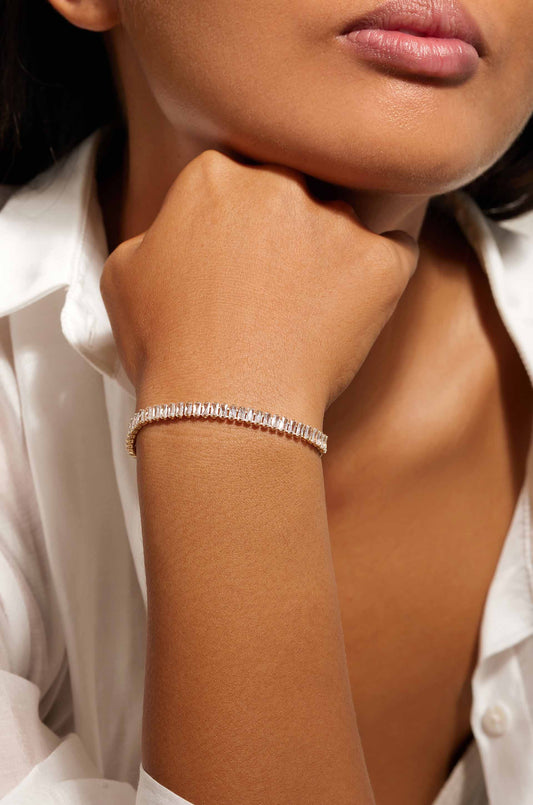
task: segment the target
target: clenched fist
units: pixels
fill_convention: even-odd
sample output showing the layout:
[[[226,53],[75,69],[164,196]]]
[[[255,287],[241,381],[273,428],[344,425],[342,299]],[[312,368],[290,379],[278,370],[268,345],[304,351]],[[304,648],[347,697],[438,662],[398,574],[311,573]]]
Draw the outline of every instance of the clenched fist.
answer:
[[[418,262],[418,243],[407,233],[396,231],[378,235],[366,229],[347,202],[318,202],[309,192],[303,173],[275,164],[246,165],[216,150],[206,150],[187,164],[174,181],[155,220],[145,233],[119,244],[106,261],[100,284],[122,363],[137,392],[138,406],[180,399],[226,401],[277,412],[320,426],[325,410],[351,382],[395,308]]]

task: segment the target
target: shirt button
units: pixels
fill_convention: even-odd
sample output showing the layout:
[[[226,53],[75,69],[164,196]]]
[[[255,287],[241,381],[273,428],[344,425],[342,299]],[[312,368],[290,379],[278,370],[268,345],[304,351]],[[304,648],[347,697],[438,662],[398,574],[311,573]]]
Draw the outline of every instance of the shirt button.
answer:
[[[485,733],[491,737],[498,737],[506,733],[510,724],[510,713],[508,708],[502,703],[497,703],[487,708],[481,720],[482,727]]]

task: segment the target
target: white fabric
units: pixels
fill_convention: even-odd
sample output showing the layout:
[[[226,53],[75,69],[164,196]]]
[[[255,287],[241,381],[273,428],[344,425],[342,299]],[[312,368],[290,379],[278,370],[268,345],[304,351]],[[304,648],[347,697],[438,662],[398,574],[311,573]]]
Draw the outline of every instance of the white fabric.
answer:
[[[9,196],[0,213],[0,596],[0,799],[9,805],[94,805],[191,805],[152,779],[142,768],[140,746],[143,685],[146,593],[135,461],[125,451],[124,438],[135,403],[134,392],[120,365],[98,282],[108,252],[94,174],[96,150],[102,132],[95,132],[56,166],[13,192],[0,187],[0,196]],[[479,659],[473,678],[472,728],[479,750],[491,805],[530,805],[533,801],[533,586],[531,513],[532,461],[530,449],[527,479],[491,585],[482,621]],[[467,194],[457,190],[447,198],[486,270],[497,307],[533,382],[533,216],[506,225],[487,220]],[[482,727],[487,710],[496,703],[508,713],[504,733],[494,737]]]
[[[431,805],[488,805],[487,794],[484,783],[483,771],[478,748],[476,741],[473,737],[461,758],[455,766],[442,789]]]

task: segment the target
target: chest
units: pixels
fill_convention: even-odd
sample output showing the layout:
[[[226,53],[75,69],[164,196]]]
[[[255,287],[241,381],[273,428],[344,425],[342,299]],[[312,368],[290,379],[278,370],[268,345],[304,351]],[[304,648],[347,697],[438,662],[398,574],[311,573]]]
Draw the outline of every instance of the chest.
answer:
[[[378,805],[431,805],[470,736],[471,680],[477,657],[479,633],[485,602],[524,478],[533,406],[531,383],[502,326],[495,339],[476,355],[475,371],[456,365],[462,394],[450,383],[440,396],[434,394],[428,365],[425,386],[415,382],[417,373],[414,367],[410,399],[407,386],[385,406],[375,405],[363,419],[355,441],[348,450],[341,449],[342,464],[325,466],[324,473],[330,535],[352,692],[367,765]]]

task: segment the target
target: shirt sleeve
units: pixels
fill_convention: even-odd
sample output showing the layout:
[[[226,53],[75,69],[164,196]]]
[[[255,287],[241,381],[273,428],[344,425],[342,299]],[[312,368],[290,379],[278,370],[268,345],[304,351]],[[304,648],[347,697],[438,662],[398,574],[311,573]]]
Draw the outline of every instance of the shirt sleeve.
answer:
[[[193,805],[190,801],[182,798],[160,784],[146,772],[141,763],[140,770],[139,785],[137,795],[138,799],[136,805]]]
[[[188,801],[160,785],[140,767],[137,790],[130,783],[103,778],[73,727],[70,698],[68,694],[68,667],[61,622],[56,608],[37,501],[25,442],[16,377],[14,369],[8,317],[0,317],[0,769],[0,802],[4,805],[192,805]]]

